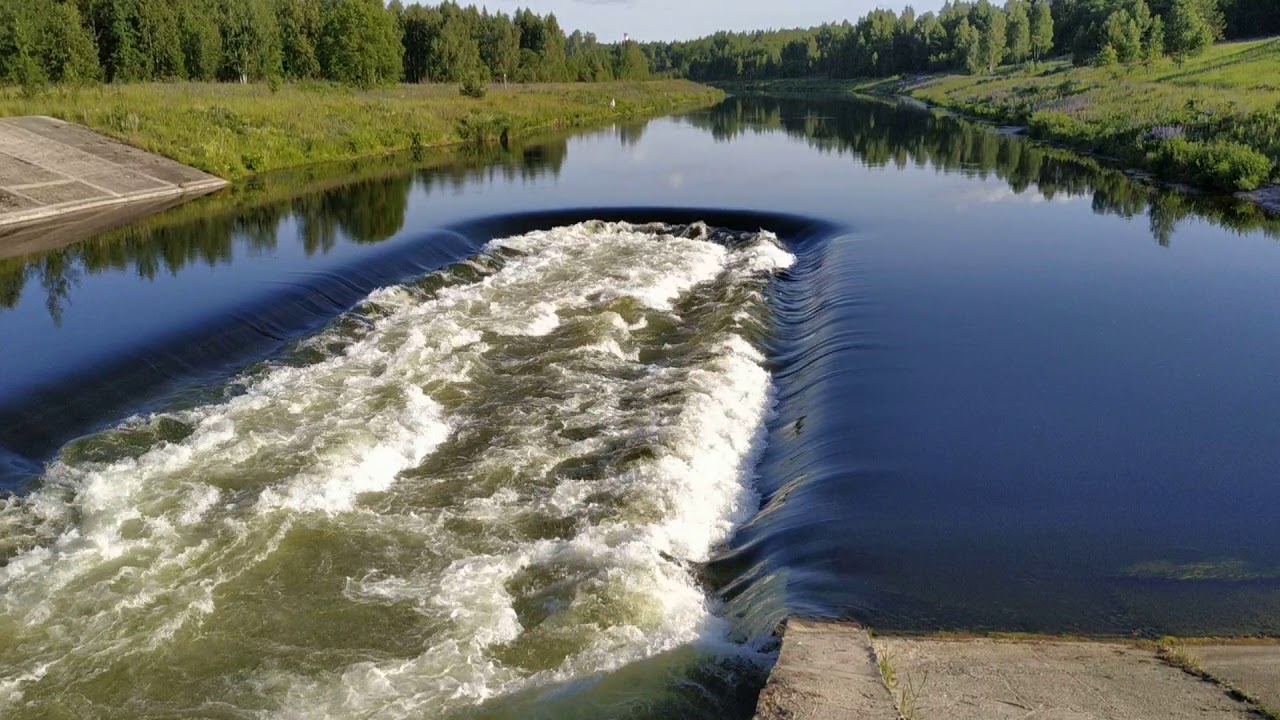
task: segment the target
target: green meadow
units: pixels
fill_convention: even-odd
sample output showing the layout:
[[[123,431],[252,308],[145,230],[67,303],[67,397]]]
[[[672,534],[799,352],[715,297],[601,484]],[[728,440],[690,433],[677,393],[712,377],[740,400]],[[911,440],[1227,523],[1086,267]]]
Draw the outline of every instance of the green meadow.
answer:
[[[457,143],[495,143],[546,129],[583,127],[617,118],[713,104],[723,96],[721,91],[683,80],[490,86],[483,98],[462,96],[456,84],[396,85],[367,91],[323,82],[279,84],[160,83],[59,86],[32,92],[16,88],[0,90],[0,116],[43,115],[78,123],[117,139],[232,180],[277,169]]]

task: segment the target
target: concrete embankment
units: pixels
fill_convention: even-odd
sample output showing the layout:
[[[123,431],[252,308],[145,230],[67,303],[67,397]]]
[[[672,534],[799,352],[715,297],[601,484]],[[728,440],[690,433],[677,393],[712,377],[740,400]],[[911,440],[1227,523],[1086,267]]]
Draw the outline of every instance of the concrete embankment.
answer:
[[[1274,718],[1280,703],[1280,642],[1193,642],[1159,646],[1128,641],[1070,641],[1051,639],[957,639],[917,637],[871,637],[857,625],[790,620],[785,631],[780,658],[759,701],[756,720],[1011,720],[1016,719],[1105,720],[1231,720]]]
[[[46,117],[0,117],[0,227],[26,224],[104,208],[205,193],[227,185],[226,181],[158,155],[113,141],[78,125]]]

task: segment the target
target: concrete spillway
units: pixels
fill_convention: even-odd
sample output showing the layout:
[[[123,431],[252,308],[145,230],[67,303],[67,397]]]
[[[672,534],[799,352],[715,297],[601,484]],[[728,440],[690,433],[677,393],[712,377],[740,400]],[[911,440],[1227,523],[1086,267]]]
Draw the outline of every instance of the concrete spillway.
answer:
[[[984,639],[980,638],[871,637],[857,625],[791,620],[786,628],[781,656],[760,699],[755,720],[987,720],[1029,718],[1053,718],[1087,720],[1241,720],[1274,716],[1280,704],[1280,643],[1262,640],[1164,642],[1161,647],[1130,641],[1073,641],[1051,638]]]
[[[164,157],[114,141],[81,126],[52,118],[34,117],[0,118],[0,227],[20,225],[108,207],[130,205],[205,193],[226,185],[226,181]]]

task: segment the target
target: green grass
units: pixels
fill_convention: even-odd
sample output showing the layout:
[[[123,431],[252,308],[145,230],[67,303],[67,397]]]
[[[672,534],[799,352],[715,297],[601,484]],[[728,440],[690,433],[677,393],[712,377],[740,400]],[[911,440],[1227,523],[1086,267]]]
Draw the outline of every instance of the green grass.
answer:
[[[1179,66],[1170,58],[1148,65],[1075,68],[1062,59],[1032,68],[1003,67],[992,76],[942,75],[847,81],[782,81],[734,86],[730,90],[810,96],[853,93],[902,94],[991,121],[1026,125],[1032,136],[1116,159],[1129,166],[1147,169],[1165,179],[1221,191],[1251,190],[1266,182],[1280,180],[1280,39],[1273,39],[1217,45]]]
[[[284,86],[184,83],[59,87],[33,94],[14,88],[0,90],[0,116],[45,115],[82,124],[102,133],[231,180],[263,172],[318,162],[336,161],[415,148],[470,142],[495,142],[544,129],[588,126],[615,118],[711,104],[722,97],[721,91],[685,81],[668,80],[648,82],[493,86],[483,99],[465,97],[452,85],[403,85],[365,92],[316,82]]]

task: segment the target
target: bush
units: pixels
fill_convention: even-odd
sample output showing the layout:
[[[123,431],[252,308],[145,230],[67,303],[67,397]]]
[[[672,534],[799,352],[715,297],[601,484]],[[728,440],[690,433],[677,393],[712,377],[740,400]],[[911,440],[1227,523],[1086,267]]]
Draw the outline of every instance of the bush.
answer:
[[[460,94],[464,96],[479,99],[484,98],[487,93],[487,82],[477,73],[465,78],[461,84],[460,89]]]
[[[1208,142],[1190,141],[1180,137],[1159,143],[1147,153],[1147,160],[1161,172],[1170,176],[1223,190],[1240,191],[1255,189],[1270,178],[1273,168],[1273,162],[1263,154],[1243,144],[1220,140]]]

